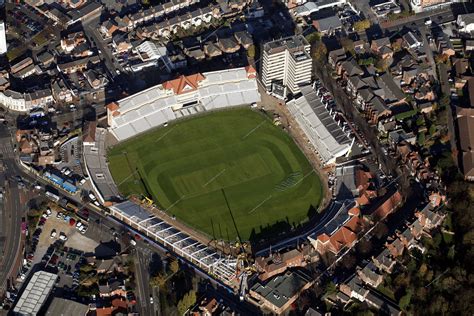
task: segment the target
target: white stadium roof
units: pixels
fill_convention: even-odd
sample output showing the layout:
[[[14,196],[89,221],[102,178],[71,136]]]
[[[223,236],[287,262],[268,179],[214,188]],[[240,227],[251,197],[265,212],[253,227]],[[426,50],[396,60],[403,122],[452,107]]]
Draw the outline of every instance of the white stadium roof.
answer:
[[[287,103],[289,110],[313,145],[318,151],[322,159],[326,163],[331,163],[338,157],[345,155],[349,150],[352,142],[339,126],[322,103],[314,90],[310,85],[301,87],[302,96]]]
[[[181,117],[205,111],[253,103],[260,101],[256,79],[248,77],[246,68],[235,68],[226,70],[203,73],[204,79],[200,80],[197,89],[187,92],[176,94],[164,89],[161,84],[150,88],[121,100],[117,102],[119,106],[119,114],[110,118],[111,131],[118,140],[123,140],[134,136],[145,131]],[[193,102],[197,103],[184,107],[182,106]]]

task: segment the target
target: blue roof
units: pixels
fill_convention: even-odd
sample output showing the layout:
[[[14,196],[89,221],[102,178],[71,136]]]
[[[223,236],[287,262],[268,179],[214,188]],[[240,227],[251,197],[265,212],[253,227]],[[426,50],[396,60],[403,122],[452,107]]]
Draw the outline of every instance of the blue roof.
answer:
[[[63,183],[62,186],[64,189],[73,193],[75,193],[77,191],[77,187],[75,185],[68,181],[67,181]]]

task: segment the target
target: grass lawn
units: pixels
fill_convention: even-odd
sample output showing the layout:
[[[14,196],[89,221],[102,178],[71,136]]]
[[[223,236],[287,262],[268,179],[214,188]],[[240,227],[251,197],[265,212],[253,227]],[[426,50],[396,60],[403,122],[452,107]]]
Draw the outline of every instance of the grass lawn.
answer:
[[[119,144],[109,150],[109,166],[115,181],[123,195],[140,194],[149,196],[168,213],[213,237],[234,240],[237,236],[224,196],[226,196],[241,237],[245,240],[250,239],[253,229],[256,234],[285,222],[291,225],[296,225],[307,219],[310,206],[317,208],[323,195],[321,182],[304,155],[289,136],[279,128],[274,126],[267,116],[242,108],[212,113],[175,122],[166,127],[155,130]]]

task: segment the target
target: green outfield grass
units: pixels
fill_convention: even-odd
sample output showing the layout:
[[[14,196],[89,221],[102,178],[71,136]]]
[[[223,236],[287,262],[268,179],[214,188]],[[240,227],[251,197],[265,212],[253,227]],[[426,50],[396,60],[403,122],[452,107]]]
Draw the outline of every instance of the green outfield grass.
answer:
[[[119,144],[110,149],[108,157],[110,170],[122,194],[143,194],[151,197],[161,207],[185,223],[202,231],[213,237],[236,240],[237,234],[224,198],[225,193],[242,238],[248,241],[253,231],[257,234],[263,229],[282,221],[294,225],[307,219],[310,206],[317,208],[323,195],[321,182],[304,155],[289,136],[276,126],[265,116],[247,109],[240,108],[232,110],[212,113],[175,122],[167,127],[158,129]]]

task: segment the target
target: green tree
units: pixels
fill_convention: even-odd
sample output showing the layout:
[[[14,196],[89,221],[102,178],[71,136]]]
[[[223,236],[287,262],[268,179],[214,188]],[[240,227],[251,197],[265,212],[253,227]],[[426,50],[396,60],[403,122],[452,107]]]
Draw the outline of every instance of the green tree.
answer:
[[[313,44],[321,39],[321,34],[318,32],[316,31],[309,34],[305,37],[307,41],[311,44]]]
[[[435,124],[432,124],[429,129],[429,134],[430,136],[434,136],[436,132],[437,131],[436,126]]]
[[[167,280],[167,277],[161,273],[158,274],[150,279],[150,285],[153,287],[158,287],[162,288],[165,284]]]
[[[255,45],[251,45],[251,47],[250,45],[247,51],[247,56],[250,58],[254,59],[255,57],[256,52]]]
[[[85,265],[80,266],[80,272],[87,273],[91,272],[91,271],[95,269],[90,265],[88,264],[83,264]]]
[[[354,27],[355,31],[359,32],[364,31],[369,28],[370,28],[371,24],[369,20],[368,19],[364,19],[364,20],[359,21],[355,23],[354,22]]]
[[[425,133],[423,132],[421,133],[419,133],[417,137],[417,142],[419,146],[424,146],[425,142]]]
[[[379,58],[375,61],[374,65],[378,72],[383,72],[387,71],[390,65],[390,59],[385,59]]]
[[[337,288],[334,282],[330,281],[330,283],[329,281],[326,287],[326,294],[333,294],[337,293]]]
[[[177,306],[179,315],[183,315],[190,307],[196,303],[196,293],[194,290],[190,290],[189,292],[184,295],[182,299],[178,302]]]
[[[406,310],[406,309],[410,303],[412,296],[412,292],[410,291],[408,291],[407,294],[406,294],[400,298],[399,305],[402,310]]]
[[[178,273],[179,268],[179,264],[177,260],[175,259],[171,261],[169,266],[170,268],[170,270],[174,275],[177,271]]]
[[[345,49],[345,51],[350,53],[351,55],[355,55],[355,50],[354,41],[346,37],[342,38],[341,37],[340,42],[341,46]]]
[[[320,62],[324,61],[325,57],[327,53],[327,48],[325,44],[321,42],[316,42],[316,43],[312,45],[312,58]]]

